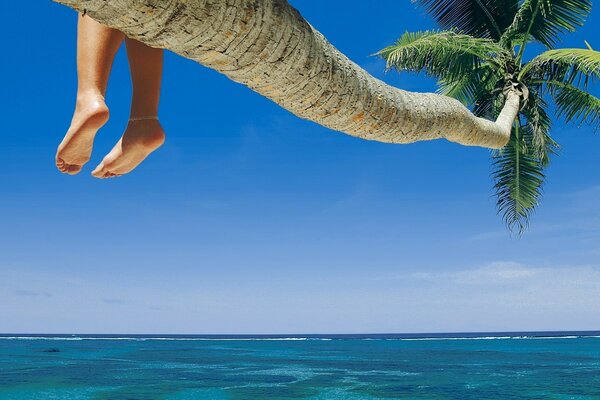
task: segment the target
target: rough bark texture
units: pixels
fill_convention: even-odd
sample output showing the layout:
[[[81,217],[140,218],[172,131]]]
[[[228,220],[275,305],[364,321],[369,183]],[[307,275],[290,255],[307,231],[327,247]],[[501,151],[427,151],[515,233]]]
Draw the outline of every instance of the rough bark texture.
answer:
[[[515,93],[509,93],[504,109],[496,122],[477,118],[457,100],[432,93],[412,93],[392,87],[373,77],[337,50],[292,7],[284,0],[54,0],[86,13],[101,23],[120,30],[130,37],[154,47],[165,48],[217,71],[267,97],[298,116],[359,138],[392,143],[405,143],[442,138],[465,145],[500,148],[508,142],[512,125],[519,108],[519,96]]]

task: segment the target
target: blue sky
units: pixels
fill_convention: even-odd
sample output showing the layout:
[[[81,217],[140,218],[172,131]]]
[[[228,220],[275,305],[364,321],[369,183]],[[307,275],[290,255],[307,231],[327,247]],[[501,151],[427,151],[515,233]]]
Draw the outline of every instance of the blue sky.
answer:
[[[600,329],[600,184],[598,156],[600,136],[589,127],[555,125],[554,136],[564,146],[548,172],[543,203],[533,219],[530,231],[520,239],[510,236],[495,212],[488,151],[439,141],[400,146],[358,140],[299,119],[264,98],[191,61],[167,53],[160,116],[168,136],[164,146],[131,175],[115,180],[96,180],[88,174],[120,137],[128,115],[130,84],[124,52],[118,53],[107,96],[112,118],[97,136],[92,161],[78,177],[63,176],[52,166],[55,150],[70,122],[76,88],[75,63],[75,12],[46,0],[33,11],[18,2],[8,2],[0,16],[5,35],[0,98],[4,126],[0,152],[0,332],[191,333],[398,332]],[[295,0],[291,3],[340,50],[380,79],[409,91],[433,91],[436,83],[424,77],[384,72],[384,62],[369,55],[391,43],[404,32],[434,28],[434,22],[407,1],[381,0],[376,2]],[[583,47],[583,39],[600,48],[600,8],[596,8],[583,29],[565,37],[563,47]]]

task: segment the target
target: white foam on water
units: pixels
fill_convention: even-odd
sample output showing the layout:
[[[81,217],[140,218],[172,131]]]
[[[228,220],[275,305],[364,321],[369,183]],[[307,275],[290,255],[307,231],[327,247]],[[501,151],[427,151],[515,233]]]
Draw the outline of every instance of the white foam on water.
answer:
[[[43,337],[13,336],[7,337],[0,337],[0,340],[43,340],[66,341],[89,341],[95,340],[114,341],[294,341],[317,340],[331,340],[333,339],[304,338],[227,338],[180,338],[158,337],[141,338],[131,337]]]
[[[462,341],[469,340],[526,340],[531,339],[535,340],[554,339],[575,339],[600,338],[600,335],[584,335],[580,336],[572,335],[566,336],[492,336],[470,337],[431,337],[409,338],[384,338],[373,337],[361,338],[324,338],[302,337],[291,337],[247,338],[211,338],[201,337],[197,338],[191,337],[126,337],[92,337],[66,336],[62,337],[48,336],[0,336],[0,340],[23,340],[76,341],[92,341],[96,340],[105,341],[328,341],[337,340],[382,341],[449,341],[458,340]]]
[[[388,339],[386,340],[420,341],[434,341],[457,340],[533,340],[556,339],[577,339],[596,338],[600,338],[600,336],[586,335],[581,336],[496,336],[474,337],[456,337],[440,338],[436,337],[426,338],[410,338]]]

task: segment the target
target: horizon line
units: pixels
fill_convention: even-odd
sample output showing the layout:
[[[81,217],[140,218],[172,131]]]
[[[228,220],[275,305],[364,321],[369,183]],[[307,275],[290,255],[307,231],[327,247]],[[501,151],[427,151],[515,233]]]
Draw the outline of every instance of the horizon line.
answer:
[[[41,332],[37,333],[29,332],[1,332],[0,336],[51,336],[90,336],[94,335],[105,336],[114,336],[118,335],[123,336],[208,336],[219,337],[224,336],[255,337],[268,336],[275,337],[324,336],[392,336],[406,335],[408,336],[427,335],[455,335],[460,334],[464,335],[485,334],[491,334],[495,335],[506,334],[534,334],[557,333],[565,334],[572,333],[577,333],[581,334],[590,333],[599,333],[600,329],[586,329],[582,330],[525,330],[521,331],[517,330],[501,331],[476,331],[424,332],[384,332],[334,333],[124,333],[120,332],[106,333],[99,333],[95,332],[87,333],[65,332],[55,333]]]

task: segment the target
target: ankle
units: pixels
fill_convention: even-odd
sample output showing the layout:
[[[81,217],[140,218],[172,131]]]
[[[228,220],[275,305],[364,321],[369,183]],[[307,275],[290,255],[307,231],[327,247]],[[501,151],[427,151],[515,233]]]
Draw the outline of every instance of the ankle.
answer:
[[[140,118],[155,117],[158,115],[158,105],[133,99],[131,104],[130,111],[130,119]]]
[[[156,147],[161,146],[165,139],[165,134],[161,124],[157,116],[149,116],[147,117],[131,117],[128,122],[126,132],[139,138],[141,143],[147,146]]]
[[[99,113],[107,113],[108,111],[104,98],[101,94],[97,93],[78,93],[76,98],[75,111],[76,114],[82,112],[86,114],[90,113],[94,114]]]
[[[89,89],[78,89],[76,97],[78,98],[76,99],[82,99],[99,98],[104,99],[104,93],[100,90],[96,88],[91,88]]]

